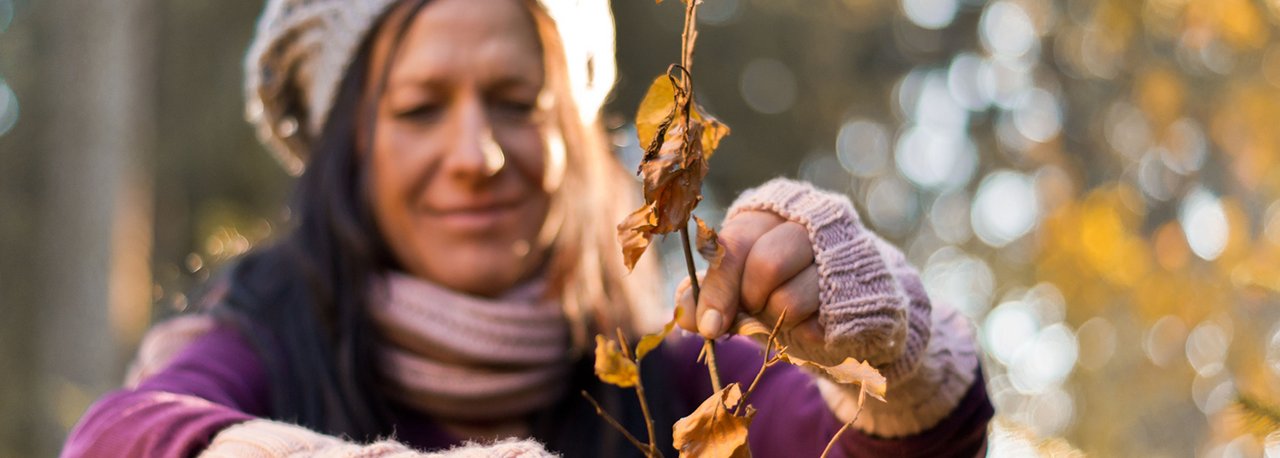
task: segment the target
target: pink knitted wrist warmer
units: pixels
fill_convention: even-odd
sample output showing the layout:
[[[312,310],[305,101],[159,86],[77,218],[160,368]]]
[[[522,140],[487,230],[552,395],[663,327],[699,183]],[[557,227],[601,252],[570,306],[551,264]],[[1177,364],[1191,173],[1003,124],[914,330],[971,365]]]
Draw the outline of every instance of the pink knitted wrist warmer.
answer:
[[[932,306],[915,271],[907,263],[902,253],[863,226],[850,201],[842,195],[821,191],[805,183],[780,178],[743,193],[730,208],[729,217],[745,211],[769,211],[804,226],[809,232],[819,273],[819,319],[825,334],[825,345],[817,349],[784,341],[795,356],[832,365],[851,357],[866,360],[878,368],[888,381],[888,403],[863,410],[858,422],[860,429],[884,436],[899,436],[924,430],[917,426],[934,424],[951,411],[972,381],[977,362],[971,336],[934,323]],[[849,397],[833,395],[847,392],[841,389],[827,389],[823,391],[829,405],[846,420],[853,417],[851,410],[846,418],[841,411]],[[945,332],[947,336],[937,336],[931,343],[931,333]],[[962,316],[955,315],[955,319],[967,326]],[[856,405],[856,390],[851,392]]]
[[[769,211],[804,226],[809,232],[819,273],[820,299],[819,318],[827,341],[824,348],[791,347],[796,356],[829,365],[837,364],[849,356],[871,361],[891,382],[910,376],[918,366],[920,354],[929,339],[929,301],[910,302],[890,271],[885,258],[880,254],[882,242],[876,235],[864,227],[847,198],[815,189],[810,184],[778,178],[742,194],[729,210],[729,217],[745,211]]]

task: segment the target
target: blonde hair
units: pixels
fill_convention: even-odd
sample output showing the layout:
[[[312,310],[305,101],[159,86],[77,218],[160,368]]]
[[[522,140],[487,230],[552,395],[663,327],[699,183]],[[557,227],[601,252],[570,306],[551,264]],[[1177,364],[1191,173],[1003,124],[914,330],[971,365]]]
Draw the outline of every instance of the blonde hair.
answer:
[[[654,254],[643,258],[629,273],[623,263],[615,226],[632,208],[640,205],[638,183],[611,153],[606,133],[598,119],[584,121],[572,95],[561,36],[553,20],[536,0],[524,0],[532,13],[543,49],[547,85],[555,100],[553,108],[554,123],[565,150],[565,168],[563,181],[553,197],[553,210],[561,220],[550,261],[551,292],[561,298],[566,314],[572,325],[574,347],[580,350],[588,348],[591,333],[612,334],[617,327],[632,336],[653,325],[657,314],[659,283],[658,266]]]

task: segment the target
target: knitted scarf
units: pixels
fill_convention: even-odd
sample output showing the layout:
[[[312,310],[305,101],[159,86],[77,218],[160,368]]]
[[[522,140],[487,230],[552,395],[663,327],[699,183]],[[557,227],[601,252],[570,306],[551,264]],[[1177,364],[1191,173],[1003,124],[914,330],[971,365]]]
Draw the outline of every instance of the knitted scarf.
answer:
[[[381,376],[392,398],[445,422],[483,422],[507,420],[520,417],[552,404],[563,394],[564,382],[570,369],[568,324],[558,302],[544,298],[545,281],[537,279],[518,286],[500,298],[490,299],[466,295],[405,274],[391,272],[376,281],[369,307],[374,326],[380,333]]]

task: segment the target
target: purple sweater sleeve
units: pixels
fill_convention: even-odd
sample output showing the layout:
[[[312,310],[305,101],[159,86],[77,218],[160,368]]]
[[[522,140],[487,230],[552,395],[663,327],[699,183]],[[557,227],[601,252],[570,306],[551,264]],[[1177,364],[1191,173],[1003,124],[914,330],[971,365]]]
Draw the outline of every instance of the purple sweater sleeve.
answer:
[[[70,434],[61,453],[65,457],[127,456],[144,457],[167,457],[190,456],[205,448],[216,433],[228,426],[267,414],[268,402],[266,373],[257,353],[237,331],[227,326],[219,326],[194,341],[162,371],[143,381],[136,389],[122,389],[109,394],[91,406]]]
[[[753,457],[819,456],[831,438],[844,424],[830,411],[820,394],[813,376],[791,365],[781,364],[769,368],[747,402],[758,410],[750,428],[749,439]],[[994,412],[979,373],[958,406],[937,425],[918,434],[894,439],[876,438],[851,428],[843,433],[831,456],[859,457],[976,457],[985,450],[987,426]],[[674,369],[688,412],[692,410],[712,392],[705,367],[695,361],[701,346],[701,338],[689,336],[680,338],[670,347],[676,362]],[[723,382],[749,385],[762,363],[761,346],[743,337],[734,337],[717,343],[716,354]]]

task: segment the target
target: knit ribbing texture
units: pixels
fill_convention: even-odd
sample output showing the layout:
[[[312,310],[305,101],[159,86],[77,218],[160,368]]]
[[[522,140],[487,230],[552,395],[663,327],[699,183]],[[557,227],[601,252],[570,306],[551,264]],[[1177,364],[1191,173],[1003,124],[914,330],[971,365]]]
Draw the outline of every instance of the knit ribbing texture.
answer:
[[[540,444],[532,440],[509,439],[490,443],[469,443],[444,451],[429,453],[419,452],[391,439],[386,439],[369,444],[358,444],[314,432],[302,427],[284,422],[261,420],[253,420],[229,427],[215,436],[209,447],[200,454],[200,458],[293,458],[310,457],[333,458],[476,458],[481,457],[530,458],[555,457]]]
[[[743,193],[729,209],[729,218],[746,211],[769,211],[805,227],[809,234],[819,275],[819,320],[824,332],[823,346],[806,345],[784,333],[780,338],[794,356],[828,365],[838,364],[848,357],[865,360],[877,368],[888,380],[888,404],[871,400],[856,424],[860,429],[878,435],[895,437],[921,431],[943,419],[956,405],[973,380],[977,359],[968,322],[949,308],[934,309],[917,274],[900,251],[865,227],[846,196],[818,190],[808,183],[779,178]],[[820,386],[829,405],[847,421],[853,418],[858,388],[822,379]]]
[[[490,299],[466,295],[409,275],[394,272],[386,274],[370,301],[370,315],[380,335],[381,369],[390,394],[397,399],[445,421],[489,421],[516,418],[548,406],[563,394],[562,385],[570,369],[568,324],[558,301],[545,298],[545,283],[538,279],[517,287],[500,298]]]

